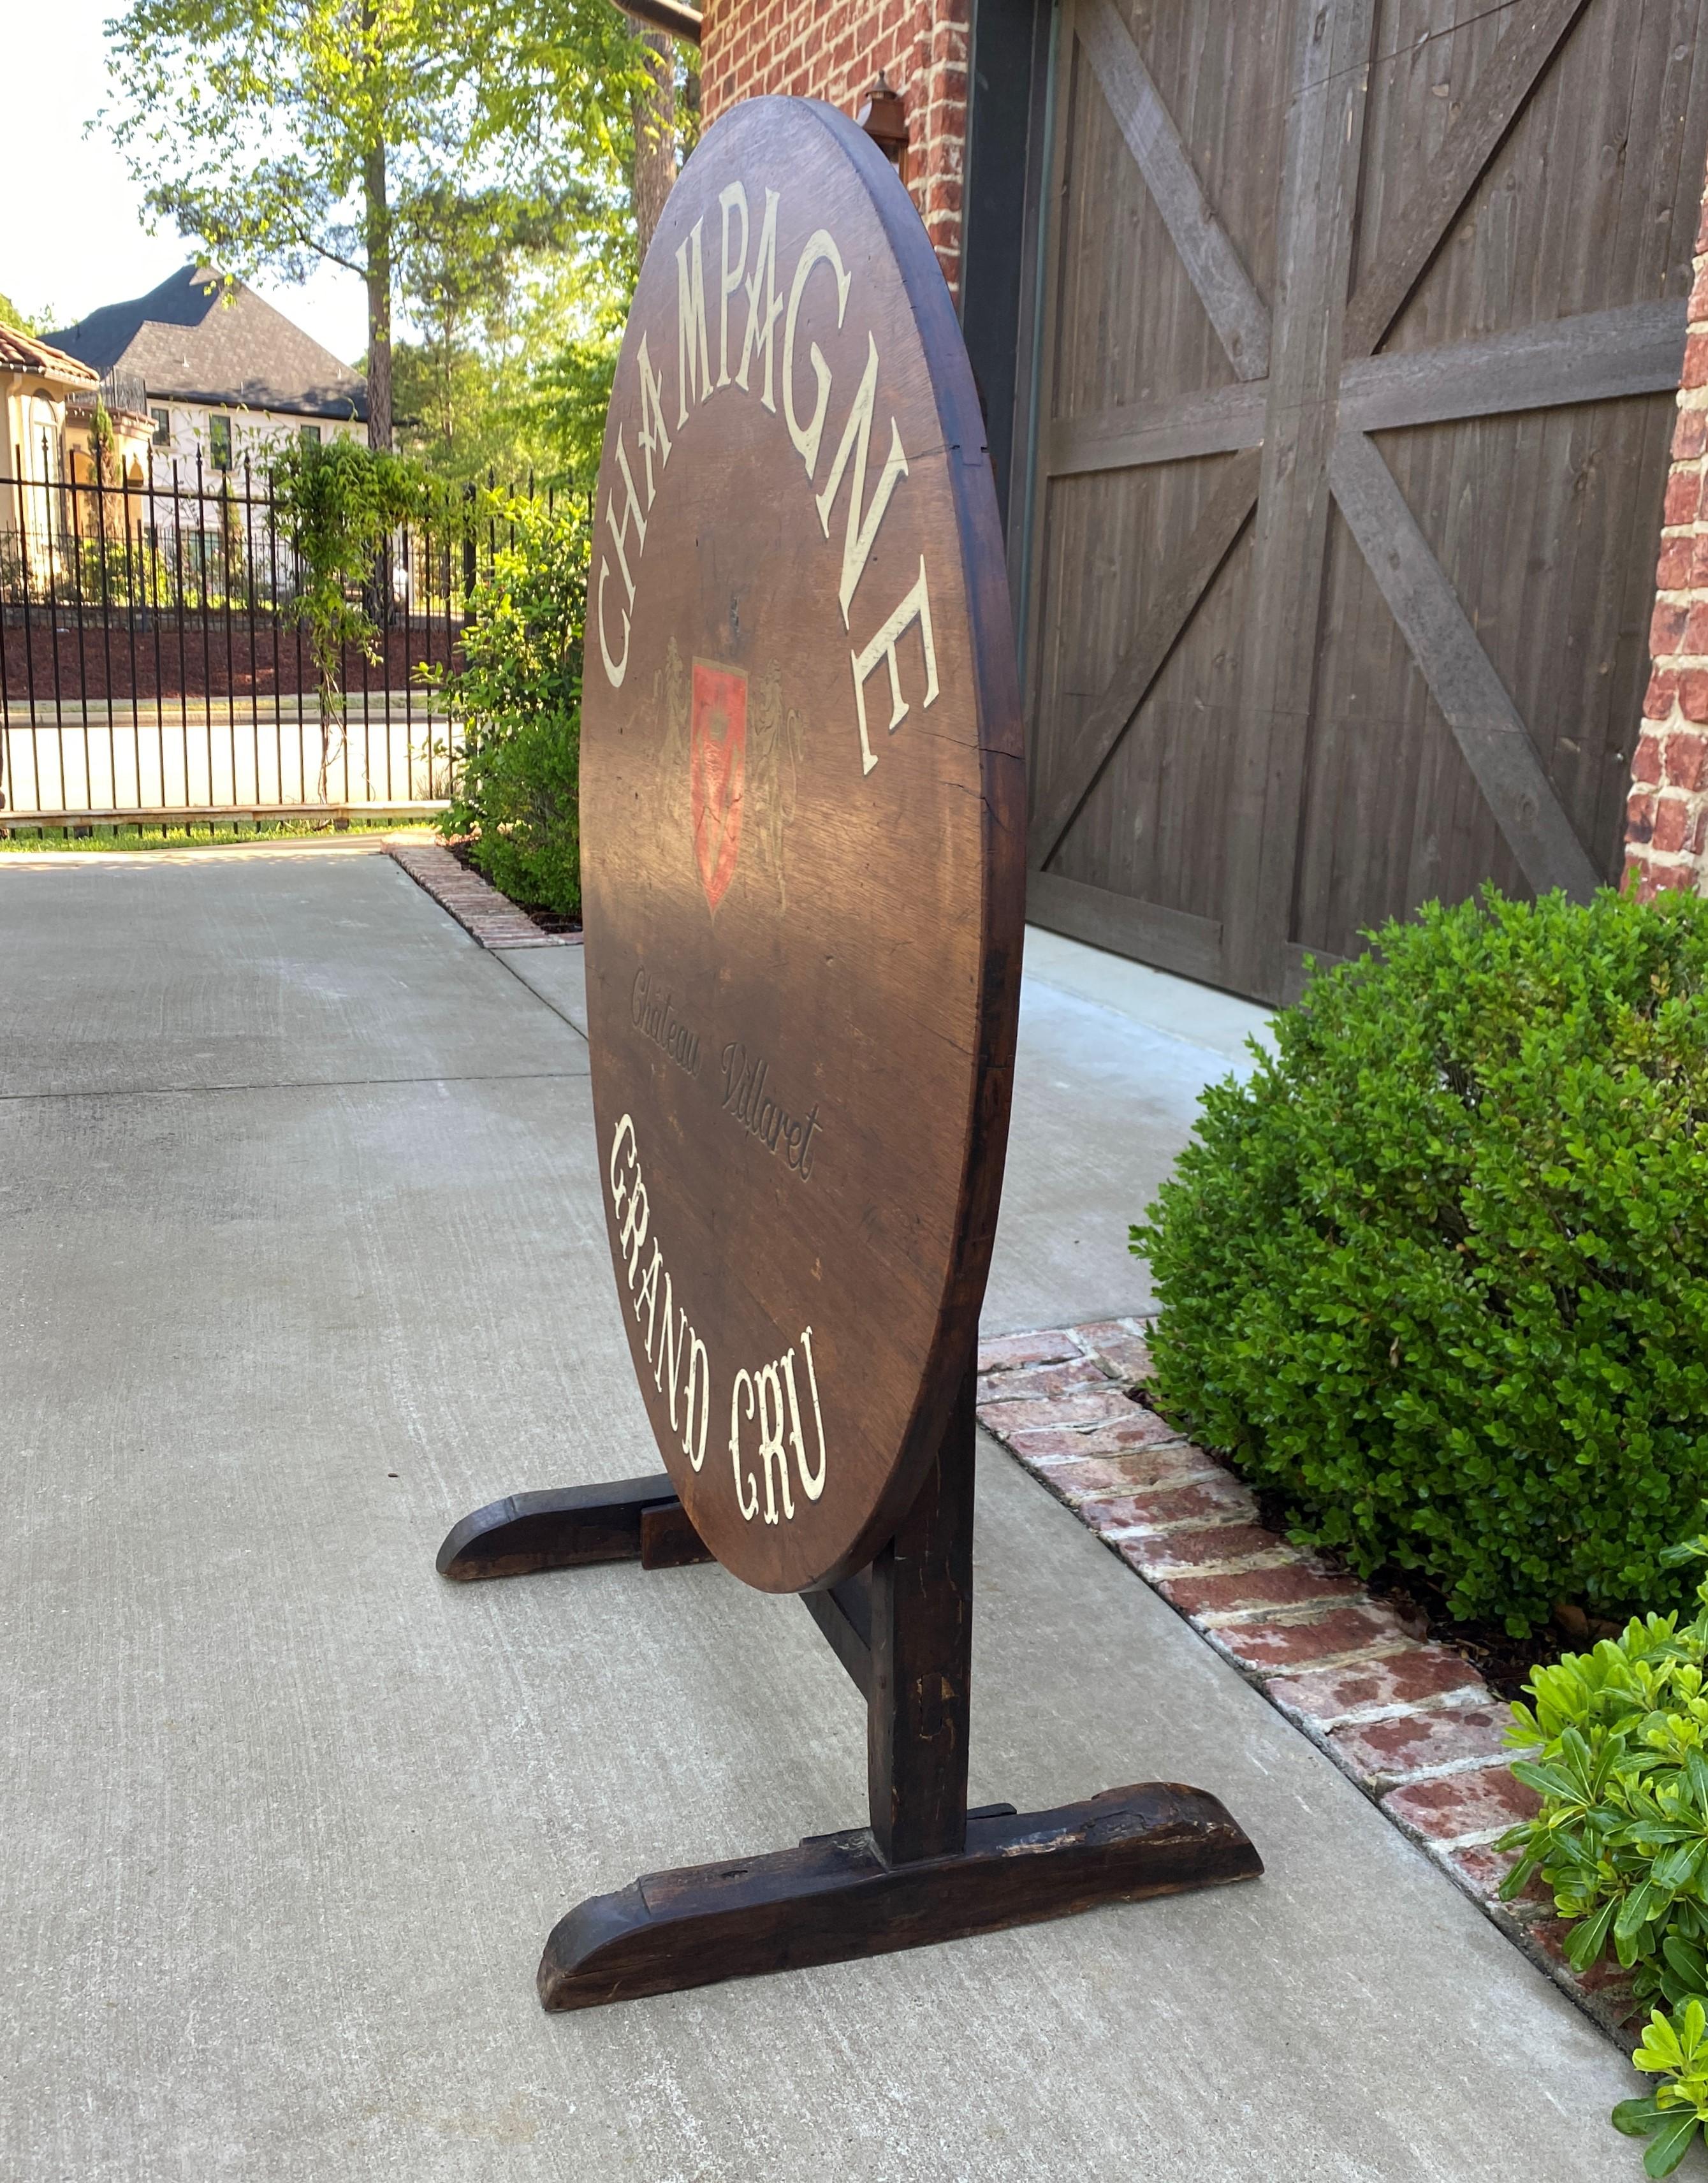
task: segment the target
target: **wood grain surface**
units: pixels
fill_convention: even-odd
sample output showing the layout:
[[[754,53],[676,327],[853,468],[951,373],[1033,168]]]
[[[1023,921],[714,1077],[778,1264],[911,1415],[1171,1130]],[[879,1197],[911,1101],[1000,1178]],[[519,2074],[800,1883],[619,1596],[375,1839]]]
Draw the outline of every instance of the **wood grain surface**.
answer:
[[[1368,928],[1493,882],[1519,897],[1558,886],[1579,897],[1621,871],[1631,752],[1648,674],[1647,625],[1708,134],[1708,0],[1439,1],[1060,0],[1047,173],[1040,153],[1032,199],[1041,254],[1035,374],[1017,414],[1036,420],[1024,573],[1034,919],[1062,931],[1269,1001],[1294,997],[1303,958],[1356,955]]]
[[[864,1565],[894,1533],[926,1476],[976,1336],[1006,1146],[1023,901],[1024,816],[1018,702],[1004,563],[979,408],[951,303],[918,214],[885,160],[846,118],[814,102],[753,99],[711,129],[678,181],[641,275],[618,364],[597,492],[583,701],[582,815],[592,1086],[608,1231],[633,1359],[660,1450],[696,1534],[741,1579],[772,1591],[826,1587]]]
[[[854,1959],[1075,1914],[1090,1908],[1261,1877],[1263,1864],[1245,1835],[1215,1797],[1181,1784],[1151,1782],[1111,1790],[1079,1803],[1023,1815],[1002,1804],[968,1814],[964,1852],[897,1866],[886,1862],[866,1829],[810,1838],[793,1851],[643,1876],[624,1891],[582,1902],[552,1930],[537,1973],[543,2006],[555,2013],[788,1969]]]

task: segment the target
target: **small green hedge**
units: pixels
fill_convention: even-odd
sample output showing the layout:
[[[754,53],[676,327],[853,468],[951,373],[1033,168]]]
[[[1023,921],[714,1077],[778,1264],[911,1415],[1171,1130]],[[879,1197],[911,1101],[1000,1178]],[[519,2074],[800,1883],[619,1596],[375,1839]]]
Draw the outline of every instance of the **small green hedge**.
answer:
[[[449,838],[470,837],[473,862],[500,890],[527,907],[574,916],[581,907],[579,810],[580,716],[588,547],[586,524],[571,501],[553,508],[540,500],[518,497],[501,502],[496,515],[508,528],[508,540],[476,591],[463,634],[464,670],[447,685],[448,703],[463,732],[452,800],[438,825]]]
[[[1611,1960],[1629,1976],[1636,1998],[1652,2010],[1633,2062],[1659,2081],[1649,2096],[1621,2102],[1611,2117],[1616,2129],[1649,2141],[1644,2165],[1651,2178],[1671,2175],[1708,2121],[1708,1758],[1703,1669],[1708,1661],[1708,1582],[1696,1587],[1697,1614],[1681,1628],[1678,1614],[1633,1618],[1618,1636],[1534,1670],[1528,1686],[1535,1704],[1514,1704],[1509,1740],[1535,1755],[1513,1761],[1511,1771],[1542,1800],[1537,1817],[1510,1830],[1498,1847],[1517,1856],[1500,1891],[1509,1900],[1539,1876],[1567,1929],[1565,1959],[1581,1975]],[[1674,1568],[1708,1558],[1708,1536],[1699,1536],[1662,1554]]]
[[[1276,1019],[1277,1049],[1245,1084],[1228,1080],[1206,1092],[1195,1136],[1133,1242],[1151,1260],[1162,1314],[1152,1336],[1153,1400],[1181,1428],[1230,1454],[1243,1476],[1284,1495],[1296,1536],[1340,1548],[1356,1571],[1418,1571],[1444,1588],[1451,1613],[1526,1632],[1566,1600],[1601,1617],[1683,1599],[1660,1550],[1688,1527],[1708,1485],[1708,902],[1672,894],[1650,906],[1606,892],[1589,905],[1510,903],[1493,894],[1384,929],[1374,953],[1314,978],[1302,1003]]]

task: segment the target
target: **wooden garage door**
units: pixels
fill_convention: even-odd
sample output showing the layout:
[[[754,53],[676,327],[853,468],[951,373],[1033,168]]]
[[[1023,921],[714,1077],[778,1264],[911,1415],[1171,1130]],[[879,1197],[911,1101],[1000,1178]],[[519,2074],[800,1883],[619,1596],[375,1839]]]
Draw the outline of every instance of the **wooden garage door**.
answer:
[[[1361,930],[1432,897],[1461,899],[1489,878],[1510,892],[1589,890],[1618,874],[1623,808],[1647,666],[1647,625],[1708,131],[1707,0],[1062,0],[1056,50],[1024,627],[1032,755],[1031,914],[1043,924],[1267,1000],[1296,992],[1301,958],[1355,953]]]

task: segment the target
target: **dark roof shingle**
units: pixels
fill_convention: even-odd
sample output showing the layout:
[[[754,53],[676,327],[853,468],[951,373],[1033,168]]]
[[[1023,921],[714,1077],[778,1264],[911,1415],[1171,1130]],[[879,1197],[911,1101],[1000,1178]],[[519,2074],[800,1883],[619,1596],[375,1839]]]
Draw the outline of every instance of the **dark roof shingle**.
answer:
[[[175,398],[316,417],[366,420],[365,381],[240,281],[227,284],[218,272],[191,262],[141,297],[101,308],[53,337],[65,351],[100,374],[119,369],[142,375],[150,398]]]

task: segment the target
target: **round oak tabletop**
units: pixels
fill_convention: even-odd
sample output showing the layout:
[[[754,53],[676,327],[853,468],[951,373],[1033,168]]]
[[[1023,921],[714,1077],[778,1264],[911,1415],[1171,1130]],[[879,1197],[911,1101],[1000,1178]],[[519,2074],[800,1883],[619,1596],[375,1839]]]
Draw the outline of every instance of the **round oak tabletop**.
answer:
[[[973,1353],[997,1207],[1008,1111],[1023,908],[1024,820],[1018,703],[1001,536],[979,403],[951,299],[919,216],[884,156],[846,117],[815,102],[762,97],[740,104],[708,131],[676,183],[640,276],[618,364],[595,508],[584,671],[580,805],[593,1099],[610,1244],[634,1364],[660,1451],[690,1519],[720,1562],[756,1587],[796,1591],[835,1581],[871,1560],[918,1491]]]

